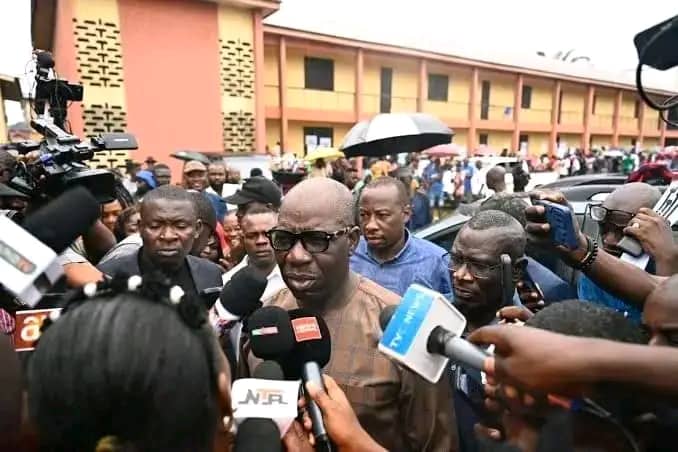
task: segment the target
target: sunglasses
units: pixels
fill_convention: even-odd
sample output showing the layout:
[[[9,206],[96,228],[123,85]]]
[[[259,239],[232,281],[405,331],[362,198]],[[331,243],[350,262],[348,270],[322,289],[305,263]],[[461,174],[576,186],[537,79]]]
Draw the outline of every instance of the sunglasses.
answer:
[[[331,241],[339,237],[348,233],[352,228],[347,227],[331,233],[323,231],[305,231],[298,233],[294,233],[289,231],[277,229],[269,230],[266,234],[271,244],[272,248],[276,251],[290,251],[298,241],[301,241],[303,248],[310,253],[321,253],[326,251],[329,247]]]

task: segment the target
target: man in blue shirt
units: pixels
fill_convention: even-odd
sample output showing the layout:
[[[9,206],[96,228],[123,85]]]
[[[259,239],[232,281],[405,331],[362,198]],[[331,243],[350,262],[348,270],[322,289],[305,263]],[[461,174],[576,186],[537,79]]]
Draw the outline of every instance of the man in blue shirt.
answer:
[[[417,283],[444,294],[449,294],[451,290],[446,253],[444,249],[428,241],[414,237],[405,227],[411,215],[410,201],[407,189],[399,180],[391,177],[382,177],[371,182],[363,189],[358,203],[359,209],[359,220],[362,236],[358,245],[350,260],[351,269],[382,286],[402,296],[412,283]]]
[[[624,235],[623,230],[642,207],[651,208],[656,204],[661,195],[657,188],[644,183],[637,182],[623,185],[610,194],[600,206],[591,206],[591,217],[599,224],[599,233],[603,249],[608,253],[614,256],[620,257],[623,251],[617,245]],[[637,323],[641,321],[641,310],[632,304],[620,299],[604,290],[597,285],[583,273],[578,280],[578,298],[614,309],[625,314],[629,318]]]

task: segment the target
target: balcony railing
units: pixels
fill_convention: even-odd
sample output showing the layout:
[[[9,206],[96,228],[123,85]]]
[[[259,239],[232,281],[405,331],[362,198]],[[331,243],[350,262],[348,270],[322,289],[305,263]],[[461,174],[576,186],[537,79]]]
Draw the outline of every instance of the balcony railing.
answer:
[[[354,111],[354,106],[355,95],[353,92],[335,91],[314,90],[297,87],[287,87],[287,105],[292,108],[297,108],[317,110],[344,111]]]
[[[637,118],[630,116],[620,116],[619,121],[619,126],[621,130],[637,130],[638,128],[638,118]]]
[[[483,120],[502,121],[513,121],[513,106],[504,106],[483,104],[481,103],[479,110],[479,119]]]
[[[417,96],[382,96],[379,94],[362,94],[363,106],[363,111],[368,114],[385,113],[409,113],[417,111]]]
[[[529,123],[541,123],[550,124],[551,120],[551,115],[552,111],[549,107],[548,109],[531,108],[529,109],[521,109],[520,116],[520,122]]]
[[[613,126],[613,115],[599,114],[601,115],[591,115],[591,126],[597,128],[606,128],[611,130]]]
[[[559,123],[566,125],[582,125],[584,117],[583,112],[579,111],[562,111],[561,109],[560,115],[560,119]]]

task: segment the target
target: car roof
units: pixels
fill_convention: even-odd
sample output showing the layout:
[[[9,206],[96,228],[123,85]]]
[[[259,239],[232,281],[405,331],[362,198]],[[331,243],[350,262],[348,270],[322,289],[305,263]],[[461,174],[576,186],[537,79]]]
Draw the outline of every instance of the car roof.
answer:
[[[456,225],[466,223],[471,217],[461,214],[455,213],[414,232],[414,236],[419,238],[426,239],[438,233],[446,230]]]

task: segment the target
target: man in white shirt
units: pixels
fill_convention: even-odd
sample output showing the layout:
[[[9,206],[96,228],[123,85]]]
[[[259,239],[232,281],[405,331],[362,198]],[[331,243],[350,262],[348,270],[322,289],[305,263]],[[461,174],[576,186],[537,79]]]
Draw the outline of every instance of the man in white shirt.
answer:
[[[248,266],[266,275],[268,283],[260,300],[268,299],[286,286],[285,285],[275,259],[275,255],[266,233],[277,224],[277,213],[265,207],[261,206],[250,209],[240,220],[240,224],[246,256],[239,264],[223,275],[224,284],[231,280],[234,274],[243,268]],[[232,322],[234,318],[218,299],[210,313],[211,321],[217,330],[217,334],[222,334],[227,331],[220,331],[219,325],[228,322]],[[235,350],[236,359],[238,358],[239,340],[242,325],[239,323],[230,329],[230,338]]]

